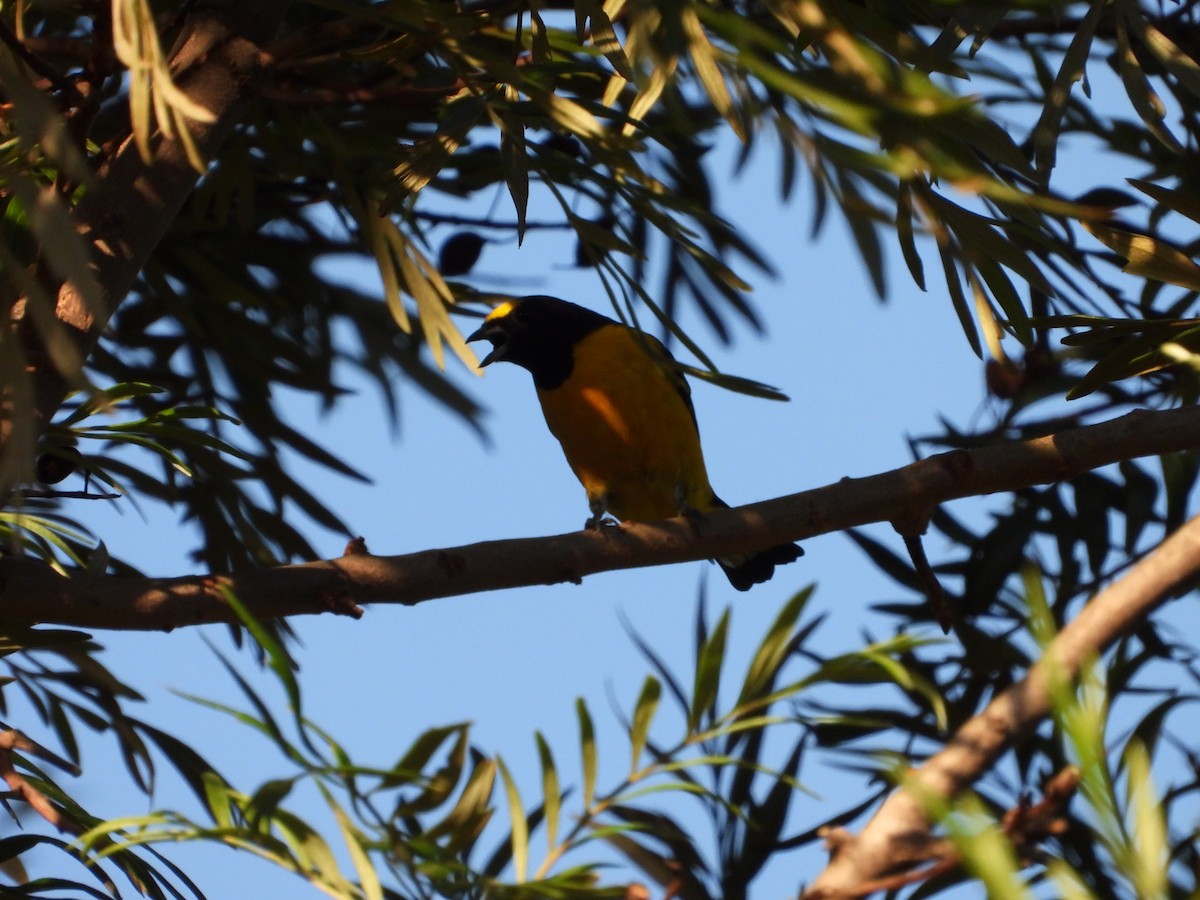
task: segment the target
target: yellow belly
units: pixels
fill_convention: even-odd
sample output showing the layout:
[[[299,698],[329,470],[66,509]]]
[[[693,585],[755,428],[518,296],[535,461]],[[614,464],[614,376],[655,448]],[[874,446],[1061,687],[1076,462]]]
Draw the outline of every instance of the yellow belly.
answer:
[[[619,519],[646,520],[678,515],[684,507],[704,511],[713,506],[713,492],[708,481],[696,425],[688,407],[669,376],[624,326],[606,326],[585,337],[575,348],[575,361],[571,376],[559,387],[538,393],[547,424],[562,445],[567,461],[585,488],[590,502],[600,503]]]

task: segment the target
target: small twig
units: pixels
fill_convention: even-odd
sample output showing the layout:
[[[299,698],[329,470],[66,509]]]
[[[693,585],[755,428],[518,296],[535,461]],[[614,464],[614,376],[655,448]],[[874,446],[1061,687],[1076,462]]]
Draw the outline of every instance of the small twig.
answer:
[[[906,508],[903,515],[892,520],[891,524],[903,540],[917,574],[924,587],[924,591],[931,611],[945,634],[949,634],[952,621],[946,595],[930,565],[921,540],[927,529],[935,506],[919,505],[912,508]]]
[[[27,35],[20,41],[25,49],[30,53],[40,57],[46,55],[57,57],[65,57],[78,64],[85,62],[92,51],[92,41],[62,36],[38,35]]]
[[[465,84],[459,79],[447,85],[433,88],[419,88],[404,83],[385,87],[367,88],[348,86],[338,88],[322,87],[309,90],[296,90],[285,87],[263,89],[262,96],[269,101],[297,106],[317,107],[322,106],[344,106],[348,104],[371,103],[384,103],[399,108],[415,108],[422,109],[435,106],[446,98],[459,92]]]
[[[1078,787],[1081,775],[1076,767],[1068,766],[1053,777],[1045,786],[1042,799],[1033,805],[1023,802],[1009,810],[1002,821],[1002,829],[1009,835],[1018,851],[1028,848],[1049,836],[1060,833],[1066,827],[1061,815],[1062,809],[1068,803]]]
[[[82,103],[85,99],[76,86],[46,62],[31,52],[17,36],[4,23],[0,21],[0,42],[7,46],[11,51],[35,73],[46,80],[54,87],[68,97],[72,104]]]
[[[374,24],[359,17],[347,17],[290,33],[264,49],[264,57],[275,70],[293,67],[298,64],[306,64],[312,61],[301,57],[320,48],[327,47],[374,31]]]
[[[513,221],[497,221],[469,216],[447,214],[424,211],[417,211],[414,216],[422,221],[432,224],[442,224],[511,231],[517,229],[517,223]],[[526,231],[541,230],[566,230],[572,227],[567,221],[528,221],[523,226]]]
[[[43,499],[51,498],[56,499],[114,500],[121,499],[125,494],[104,492],[98,493],[86,490],[76,491],[63,491],[46,488],[35,488],[33,489],[25,489],[20,492],[20,497]]]
[[[951,629],[952,619],[947,597],[929,562],[923,546],[921,535],[909,535],[901,534],[915,569],[924,587],[927,600],[934,617],[938,622],[944,633],[948,634]]]
[[[365,538],[361,536],[357,536],[348,541],[343,551],[343,556],[364,555],[369,555],[369,551],[366,544]]]

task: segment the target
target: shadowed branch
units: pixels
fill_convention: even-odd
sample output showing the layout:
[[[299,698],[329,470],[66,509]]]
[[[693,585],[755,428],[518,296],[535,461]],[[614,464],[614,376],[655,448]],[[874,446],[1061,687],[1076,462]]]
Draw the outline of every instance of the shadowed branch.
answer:
[[[0,560],[0,620],[22,624],[57,623],[92,628],[159,630],[237,619],[223,598],[229,590],[260,620],[326,612],[355,613],[359,603],[394,603],[412,605],[432,599],[530,585],[575,581],[599,572],[737,555],[785,541],[801,540],[873,522],[902,520],[912,509],[930,509],[940,503],[1069,479],[1079,473],[1124,460],[1200,447],[1200,407],[1157,412],[1138,411],[1111,421],[1023,442],[941,454],[892,471],[863,478],[847,478],[830,485],[734,509],[711,511],[700,526],[681,518],[545,537],[492,541],[394,556],[351,552],[341,558],[233,574],[143,579],[84,574],[65,579],[40,563],[14,558]]]

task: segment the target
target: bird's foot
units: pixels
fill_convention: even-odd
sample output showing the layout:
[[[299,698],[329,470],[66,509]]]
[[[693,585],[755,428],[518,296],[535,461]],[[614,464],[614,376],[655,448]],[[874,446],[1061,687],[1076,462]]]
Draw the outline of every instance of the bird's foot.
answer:
[[[698,535],[702,526],[706,520],[704,513],[690,504],[687,500],[688,493],[685,485],[680,481],[675,488],[675,504],[679,515],[686,519],[694,536]]]
[[[617,526],[619,523],[607,513],[607,504],[603,498],[596,498],[589,501],[589,507],[592,514],[584,524],[584,530],[588,531]]]
[[[698,536],[707,520],[707,516],[699,510],[690,506],[685,505],[680,508],[679,513],[688,523],[690,529],[694,536]]]

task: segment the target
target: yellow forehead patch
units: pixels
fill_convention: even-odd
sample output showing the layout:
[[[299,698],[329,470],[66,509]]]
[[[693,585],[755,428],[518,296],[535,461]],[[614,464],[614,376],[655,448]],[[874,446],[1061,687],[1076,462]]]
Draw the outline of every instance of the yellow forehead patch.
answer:
[[[512,312],[516,305],[516,301],[506,301],[494,308],[485,318],[485,323],[502,319]]]

